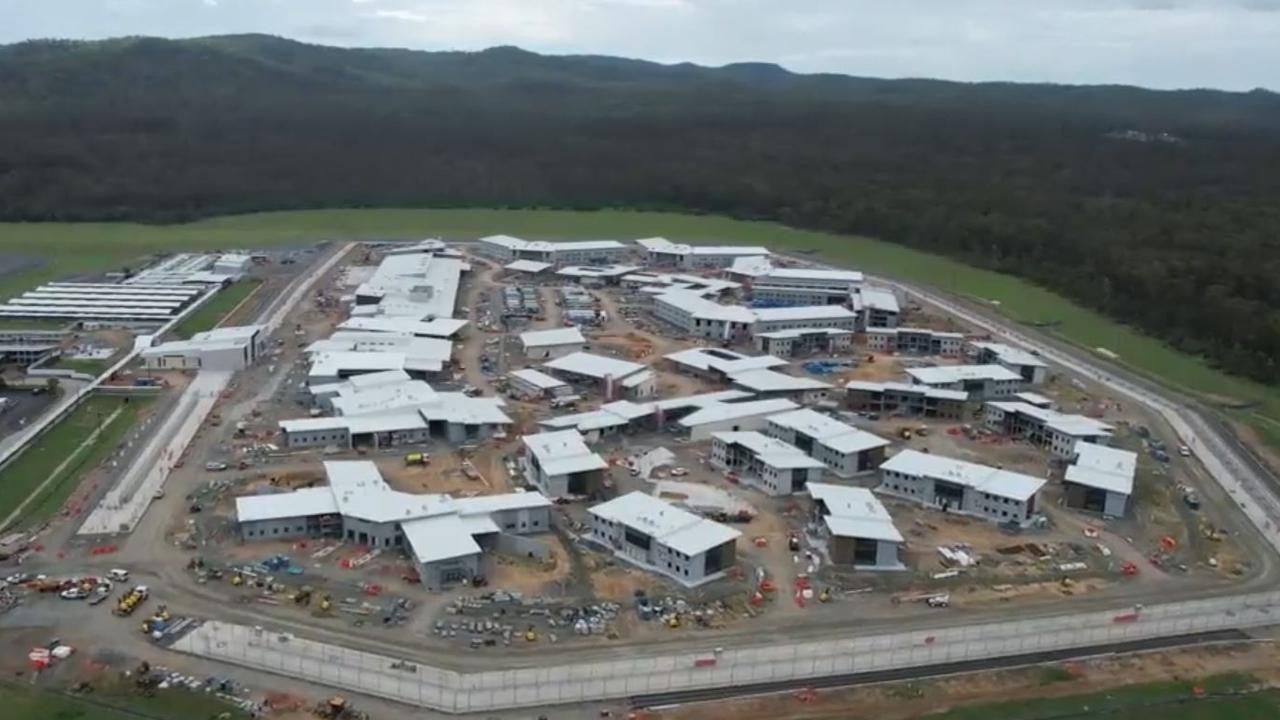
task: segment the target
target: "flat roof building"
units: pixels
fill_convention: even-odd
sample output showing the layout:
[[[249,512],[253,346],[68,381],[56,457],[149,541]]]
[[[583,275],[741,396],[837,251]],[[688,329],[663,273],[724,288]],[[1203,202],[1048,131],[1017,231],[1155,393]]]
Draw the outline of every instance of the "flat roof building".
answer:
[[[905,448],[881,465],[881,482],[876,490],[948,512],[972,515],[1000,523],[1028,524],[1035,514],[1037,494],[1046,482],[1042,479],[1018,473]]]
[[[845,424],[813,410],[807,408],[769,416],[764,432],[771,437],[787,442],[820,461],[839,477],[847,478],[872,472],[883,462],[889,442],[873,434]]]
[[[794,446],[756,431],[741,432],[712,432],[711,466],[721,471],[735,473],[740,481],[772,496],[788,495],[804,491],[809,483],[820,480],[824,465]]]
[[[831,563],[842,565],[851,565],[857,569],[878,570],[905,570],[899,556],[899,551],[905,541],[883,504],[868,489],[823,483],[810,483],[809,493],[813,500],[812,519],[818,530],[818,535],[826,541],[826,554]]]
[[[169,321],[210,289],[204,286],[182,285],[123,285],[104,283],[83,283],[55,282],[42,285],[0,304],[0,318],[42,319],[134,323],[163,323]]]
[[[370,317],[353,317],[338,324],[337,329],[341,331],[376,332],[405,336],[431,338],[452,338],[469,323],[466,319],[438,318],[425,321],[406,316],[372,316]]]
[[[266,349],[266,337],[264,325],[225,327],[195,334],[189,339],[165,343],[143,349],[139,355],[147,369],[162,369],[197,370],[201,369],[238,371],[247,367],[257,360]]]
[[[468,397],[462,393],[437,392],[431,401],[378,412],[363,413],[352,416],[314,417],[280,421],[279,425],[284,435],[284,445],[290,448],[327,447],[332,446],[340,449],[365,448],[384,448],[418,444],[437,439],[456,444],[474,443],[505,431],[513,422],[503,411],[503,400],[491,397]],[[363,406],[359,397],[364,393],[355,393],[342,399],[349,405]],[[387,385],[363,391],[378,394],[387,392]]]
[[[751,330],[753,334],[798,329],[833,329],[854,330],[857,326],[857,315],[842,305],[801,305],[797,306],[752,309],[754,320]]]
[[[856,271],[797,268],[775,268],[755,276],[751,288],[751,296],[754,303],[761,304],[790,305],[844,305],[848,302],[849,296],[863,281],[863,274]]]
[[[1085,416],[1066,414],[1021,402],[987,402],[984,409],[984,425],[992,431],[1013,437],[1023,438],[1040,447],[1048,449],[1054,456],[1065,459],[1075,455],[1078,442],[1093,443],[1106,443],[1112,435],[1114,429],[1111,425]]]
[[[736,564],[736,539],[742,535],[738,530],[701,517],[640,492],[632,492],[588,509],[591,524],[589,539],[621,558],[643,568],[664,575],[690,587],[697,586],[718,578]]]

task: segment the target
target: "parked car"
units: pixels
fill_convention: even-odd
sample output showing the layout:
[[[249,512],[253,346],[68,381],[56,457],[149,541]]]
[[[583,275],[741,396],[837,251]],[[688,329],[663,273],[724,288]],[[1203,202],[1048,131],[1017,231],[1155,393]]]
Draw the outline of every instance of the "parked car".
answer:
[[[228,469],[228,464],[224,462],[220,462],[210,461],[205,464],[206,471],[216,472],[219,471],[224,471]]]

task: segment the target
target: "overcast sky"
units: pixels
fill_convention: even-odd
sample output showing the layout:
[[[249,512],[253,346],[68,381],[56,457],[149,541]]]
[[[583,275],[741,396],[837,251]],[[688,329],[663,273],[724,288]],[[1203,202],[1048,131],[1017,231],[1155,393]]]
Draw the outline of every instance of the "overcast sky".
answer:
[[[801,72],[828,71],[868,76],[1090,83],[1123,83],[1165,88],[1280,89],[1280,0],[0,0],[0,42],[49,37],[98,38],[125,35],[189,36],[249,32],[270,33],[321,44],[471,50],[510,44],[545,53],[590,53],[717,65],[737,61],[771,61]]]

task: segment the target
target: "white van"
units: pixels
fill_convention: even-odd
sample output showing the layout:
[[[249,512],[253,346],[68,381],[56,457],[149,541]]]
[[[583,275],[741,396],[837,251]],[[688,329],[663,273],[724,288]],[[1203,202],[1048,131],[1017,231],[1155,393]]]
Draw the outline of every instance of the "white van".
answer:
[[[112,569],[108,571],[107,575],[110,580],[117,582],[126,582],[129,578],[129,573],[126,569]]]

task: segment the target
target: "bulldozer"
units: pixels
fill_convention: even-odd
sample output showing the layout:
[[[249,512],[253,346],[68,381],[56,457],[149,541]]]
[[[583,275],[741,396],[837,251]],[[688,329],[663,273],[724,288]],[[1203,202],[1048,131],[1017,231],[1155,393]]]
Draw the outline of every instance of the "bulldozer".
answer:
[[[328,720],[368,720],[368,714],[356,710],[343,696],[334,696],[326,700],[322,701],[317,704],[313,711],[316,716]]]

